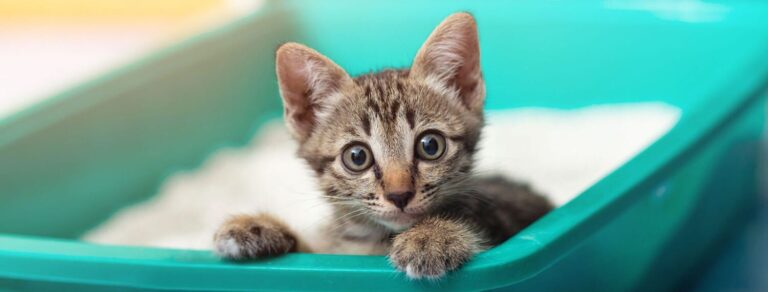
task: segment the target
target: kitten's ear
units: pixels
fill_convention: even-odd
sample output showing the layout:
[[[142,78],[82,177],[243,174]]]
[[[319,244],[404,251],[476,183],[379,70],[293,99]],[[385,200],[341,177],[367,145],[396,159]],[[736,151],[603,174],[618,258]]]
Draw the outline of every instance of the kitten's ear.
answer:
[[[351,77],[341,68],[332,61],[314,50],[303,45],[295,43],[286,43],[278,48],[276,55],[276,70],[279,87],[285,110],[285,119],[294,136],[300,141],[304,141],[309,135],[315,126],[328,112],[339,97],[336,93],[342,88],[353,83]]]
[[[414,60],[411,70],[412,75],[432,83],[436,82],[438,86],[457,91],[463,103],[470,111],[481,112],[485,95],[485,88],[480,67],[480,55],[477,29],[474,17],[467,13],[455,13],[446,18],[431,34],[425,43],[421,47]]]

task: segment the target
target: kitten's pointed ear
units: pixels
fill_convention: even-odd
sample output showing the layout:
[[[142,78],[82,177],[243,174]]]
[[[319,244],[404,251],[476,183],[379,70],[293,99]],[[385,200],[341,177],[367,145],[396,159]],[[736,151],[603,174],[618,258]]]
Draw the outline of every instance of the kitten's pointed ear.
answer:
[[[336,93],[344,87],[353,83],[351,77],[341,68],[332,61],[314,50],[303,45],[295,43],[286,43],[278,48],[276,55],[276,70],[280,92],[284,105],[286,122],[296,138],[300,141],[304,141],[309,135],[316,125],[332,107],[339,97]]]
[[[462,102],[471,111],[481,113],[485,95],[485,89],[480,66],[480,55],[477,28],[474,17],[467,13],[455,13],[446,18],[432,33],[420,49],[415,58],[411,70],[412,76],[434,83],[443,88],[457,91]]]

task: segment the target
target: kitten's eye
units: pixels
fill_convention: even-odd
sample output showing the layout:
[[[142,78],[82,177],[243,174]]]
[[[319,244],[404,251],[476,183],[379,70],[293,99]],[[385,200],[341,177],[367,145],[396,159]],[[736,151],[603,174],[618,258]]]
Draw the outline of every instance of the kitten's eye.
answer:
[[[441,135],[437,133],[425,133],[427,134],[422,134],[418,140],[416,147],[416,150],[420,158],[427,160],[434,160],[440,158],[445,151],[445,138]]]
[[[357,172],[362,171],[366,169],[372,165],[373,160],[370,151],[366,146],[358,144],[353,145],[349,146],[343,151],[342,156],[342,161],[345,167],[352,171]]]

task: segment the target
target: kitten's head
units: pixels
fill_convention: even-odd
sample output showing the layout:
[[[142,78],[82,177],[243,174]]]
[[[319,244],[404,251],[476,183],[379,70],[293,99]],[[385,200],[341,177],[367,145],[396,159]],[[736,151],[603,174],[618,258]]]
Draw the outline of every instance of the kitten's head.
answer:
[[[454,194],[472,170],[473,157],[483,121],[482,110],[485,91],[480,69],[476,24],[472,16],[463,12],[448,16],[433,32],[418,52],[410,70],[389,70],[352,78],[340,67],[319,53],[300,44],[290,43],[281,46],[277,52],[276,69],[285,109],[285,120],[300,145],[299,154],[314,170],[328,198],[338,209],[356,213],[357,218],[373,221],[394,230],[405,229]]]

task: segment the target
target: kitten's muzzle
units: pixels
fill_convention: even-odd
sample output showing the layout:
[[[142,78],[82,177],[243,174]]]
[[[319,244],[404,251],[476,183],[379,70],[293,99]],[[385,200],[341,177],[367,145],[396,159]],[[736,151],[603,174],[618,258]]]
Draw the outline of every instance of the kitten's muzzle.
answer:
[[[385,195],[385,199],[390,202],[402,211],[404,211],[404,209],[412,199],[414,196],[414,192],[410,191],[406,191],[408,192],[393,193],[389,193]]]

